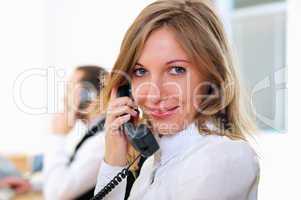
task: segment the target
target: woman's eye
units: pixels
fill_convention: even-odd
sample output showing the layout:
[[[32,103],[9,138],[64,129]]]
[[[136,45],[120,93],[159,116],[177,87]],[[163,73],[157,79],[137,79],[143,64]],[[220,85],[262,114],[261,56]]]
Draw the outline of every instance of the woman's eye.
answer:
[[[182,74],[186,72],[186,69],[184,67],[178,66],[174,66],[170,69],[170,73],[173,75],[177,75]]]
[[[141,68],[137,68],[133,70],[133,74],[138,77],[144,76],[147,71],[145,70],[147,69]]]

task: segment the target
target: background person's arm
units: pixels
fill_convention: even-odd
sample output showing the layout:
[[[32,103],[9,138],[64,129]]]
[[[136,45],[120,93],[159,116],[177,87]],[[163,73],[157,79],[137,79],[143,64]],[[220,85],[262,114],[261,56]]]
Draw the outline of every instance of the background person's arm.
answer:
[[[27,192],[31,190],[31,186],[29,181],[21,177],[6,177],[0,180],[0,188],[5,188],[7,187],[12,189],[18,194]]]
[[[46,153],[45,160],[45,168],[44,173],[45,177],[44,192],[44,196],[46,200],[60,199],[71,199],[75,198],[89,190],[93,188],[96,184],[97,175],[104,152],[104,133],[100,133],[88,139],[79,150],[74,160],[69,167],[68,164],[70,158],[65,149],[65,139],[63,136],[55,135],[50,136],[52,145],[51,143],[52,148]]]

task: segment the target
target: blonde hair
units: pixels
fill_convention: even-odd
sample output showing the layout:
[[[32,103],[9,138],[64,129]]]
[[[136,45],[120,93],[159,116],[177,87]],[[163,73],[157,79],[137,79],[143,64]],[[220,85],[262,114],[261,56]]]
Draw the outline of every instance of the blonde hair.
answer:
[[[254,129],[254,124],[244,109],[242,102],[242,97],[240,83],[237,72],[232,61],[231,51],[224,32],[222,24],[210,2],[203,0],[161,0],[153,3],[144,8],[128,30],[123,40],[118,58],[114,65],[110,79],[106,88],[105,103],[108,103],[111,90],[125,81],[125,77],[120,72],[128,74],[140,56],[145,43],[148,38],[153,31],[162,27],[166,27],[173,31],[179,43],[186,53],[197,65],[202,73],[206,75],[206,79],[216,86],[220,95],[216,98],[203,102],[200,106],[200,111],[196,119],[200,132],[207,134],[212,134],[225,135],[233,139],[246,139],[246,135],[251,134]],[[211,130],[205,125],[207,120],[211,121],[217,129]],[[207,88],[208,95],[212,92],[212,88]]]

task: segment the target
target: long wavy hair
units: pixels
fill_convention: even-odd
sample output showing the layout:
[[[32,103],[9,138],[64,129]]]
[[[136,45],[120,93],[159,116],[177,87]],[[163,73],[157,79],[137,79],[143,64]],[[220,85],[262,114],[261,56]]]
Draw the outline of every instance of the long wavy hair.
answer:
[[[225,135],[232,139],[246,139],[255,129],[253,121],[246,110],[242,100],[242,91],[237,70],[234,66],[230,48],[221,22],[215,10],[210,1],[200,0],[160,0],[151,4],[144,8],[127,31],[122,43],[120,51],[105,89],[104,102],[106,106],[109,101],[110,93],[113,88],[125,82],[126,77],[130,77],[130,72],[140,56],[145,43],[152,32],[160,28],[165,27],[169,28],[175,35],[179,43],[186,53],[197,65],[201,73],[205,74],[206,78],[214,87],[208,86],[207,95],[216,94],[216,98],[205,99],[199,106],[198,112],[200,111],[196,117],[197,126],[202,134],[210,134]],[[209,120],[213,123],[214,129],[208,127],[205,122]]]

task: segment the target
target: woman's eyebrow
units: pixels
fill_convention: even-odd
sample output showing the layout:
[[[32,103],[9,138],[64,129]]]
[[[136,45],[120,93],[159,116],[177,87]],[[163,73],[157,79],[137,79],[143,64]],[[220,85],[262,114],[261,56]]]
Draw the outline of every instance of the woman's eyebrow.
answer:
[[[167,62],[166,61],[166,65],[167,65],[177,62],[182,62],[191,63],[187,60],[183,59],[173,59],[175,60],[171,60]],[[139,66],[144,67],[144,65],[138,62],[137,63],[136,61],[135,66]]]
[[[167,65],[177,62],[182,62],[191,63],[187,60],[183,59],[174,59],[176,60],[171,60],[166,63]]]
[[[141,63],[137,62],[136,61],[135,66],[139,65],[138,66],[144,67]]]

